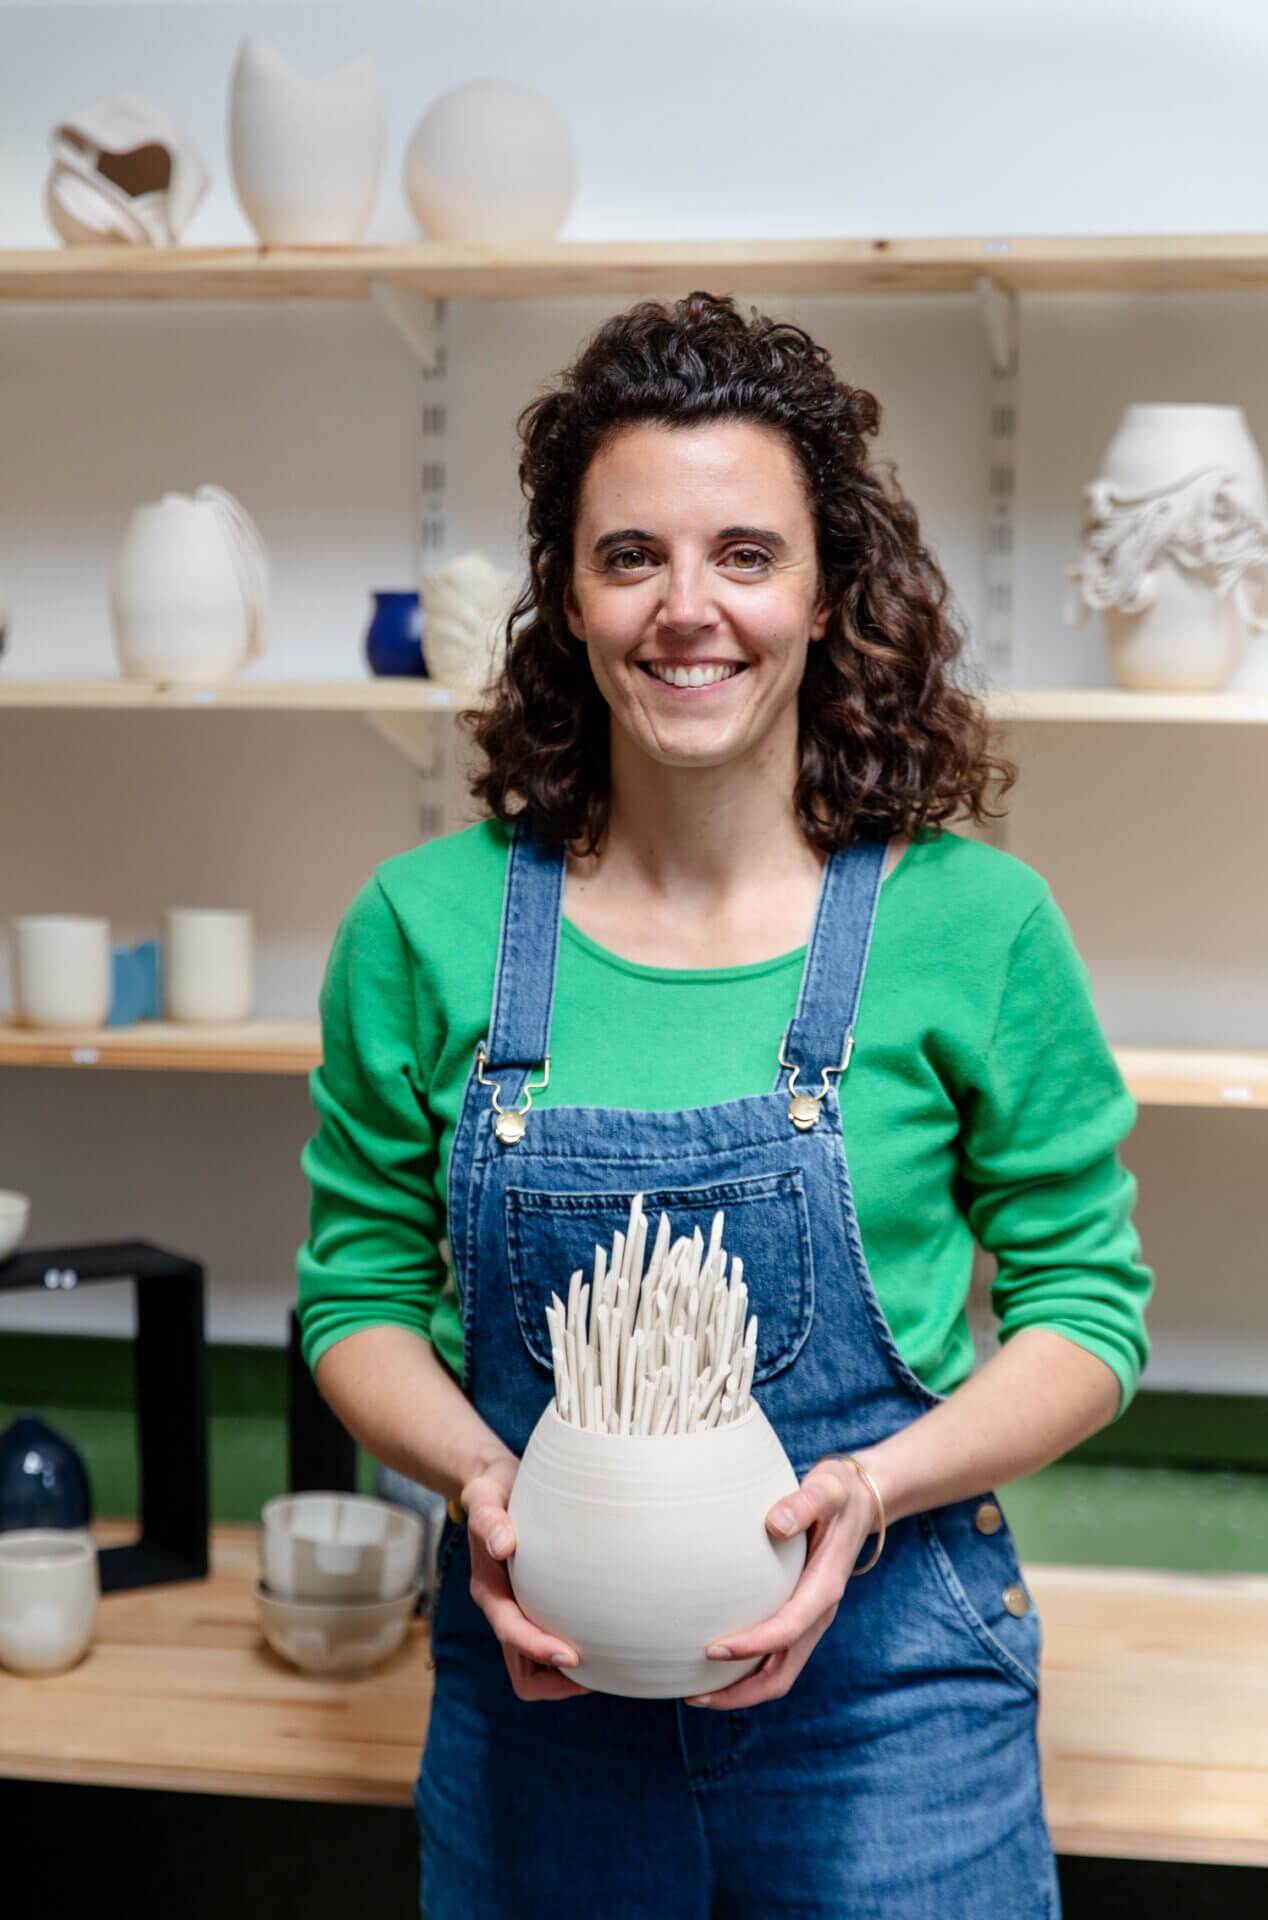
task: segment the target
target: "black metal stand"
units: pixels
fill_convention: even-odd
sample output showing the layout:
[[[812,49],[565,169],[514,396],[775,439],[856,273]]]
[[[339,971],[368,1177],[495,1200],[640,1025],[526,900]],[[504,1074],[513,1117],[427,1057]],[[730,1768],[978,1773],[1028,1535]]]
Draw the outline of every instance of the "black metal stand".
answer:
[[[356,1492],[357,1444],[319,1392],[302,1354],[298,1316],[292,1309],[289,1318],[288,1357],[288,1450],[289,1490],[293,1493],[312,1491]]]
[[[135,1371],[141,1495],[141,1538],[131,1545],[102,1549],[98,1558],[103,1592],[202,1578],[208,1573],[209,1495],[207,1363],[204,1327],[204,1273],[199,1263],[140,1240],[90,1246],[63,1246],[24,1251],[0,1263],[0,1292],[39,1287],[58,1293],[88,1282],[133,1279],[136,1299]]]

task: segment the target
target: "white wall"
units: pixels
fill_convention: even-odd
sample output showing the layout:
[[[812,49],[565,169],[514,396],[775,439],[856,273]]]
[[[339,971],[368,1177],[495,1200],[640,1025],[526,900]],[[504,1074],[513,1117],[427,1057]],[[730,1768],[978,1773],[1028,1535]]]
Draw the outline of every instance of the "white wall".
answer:
[[[389,160],[370,239],[410,236],[397,182],[401,150],[417,114],[445,86],[494,70],[541,88],[568,118],[577,140],[580,188],[565,238],[1268,228],[1263,122],[1268,26],[1257,6],[1124,5],[861,5],[648,4],[635,13],[568,0],[527,8],[493,0],[414,6],[164,4],[0,7],[0,247],[51,244],[39,207],[46,127],[61,114],[117,85],[152,92],[199,140],[215,181],[186,238],[191,245],[247,242],[222,152],[225,81],[242,31],[260,31],[312,68],[374,49],[390,80]],[[113,672],[104,590],[109,558],[134,502],[213,478],[235,490],[258,519],[275,564],[268,676],[354,674],[370,588],[413,583],[422,381],[402,344],[367,307],[0,309],[0,566],[15,612],[6,670],[20,676]],[[120,939],[154,930],[164,904],[250,905],[261,926],[259,1011],[309,1015],[337,913],[378,859],[417,837],[419,788],[405,765],[355,717],[17,715],[0,713],[0,916],[61,906],[111,914]],[[1246,732],[1047,728],[1018,735],[1024,770],[1007,844],[1049,876],[1088,959],[1108,1031],[1118,1040],[1268,1046],[1268,914],[1262,889],[1263,740]],[[35,1196],[32,1243],[145,1234],[205,1259],[214,1338],[280,1340],[306,1204],[295,1156],[311,1122],[302,1080],[0,1070],[0,1182]],[[1077,538],[1079,491],[1128,400],[1236,400],[1268,449],[1263,296],[1029,299],[1023,325],[1016,678],[1028,684],[1106,680],[1099,632],[1061,626],[1062,571]],[[1250,1201],[1268,1138],[1263,1115],[1146,1112],[1126,1153],[1141,1181],[1140,1228],[1159,1275],[1154,1383],[1268,1387],[1264,1255]],[[886,409],[885,439],[971,626],[977,617],[985,361],[971,301],[772,300],[828,342],[843,376],[875,388]],[[509,564],[518,552],[513,416],[613,302],[450,307],[449,550],[478,544]],[[127,1322],[124,1289],[6,1302],[0,1323],[117,1329]]]

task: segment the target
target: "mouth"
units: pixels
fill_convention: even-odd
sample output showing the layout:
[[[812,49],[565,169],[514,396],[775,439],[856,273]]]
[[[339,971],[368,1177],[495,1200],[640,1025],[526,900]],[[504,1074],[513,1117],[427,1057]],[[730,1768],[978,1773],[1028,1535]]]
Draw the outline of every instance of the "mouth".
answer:
[[[696,690],[714,687],[733,679],[746,670],[745,664],[733,661],[686,664],[673,662],[644,660],[636,663],[641,671],[661,684],[674,689]]]

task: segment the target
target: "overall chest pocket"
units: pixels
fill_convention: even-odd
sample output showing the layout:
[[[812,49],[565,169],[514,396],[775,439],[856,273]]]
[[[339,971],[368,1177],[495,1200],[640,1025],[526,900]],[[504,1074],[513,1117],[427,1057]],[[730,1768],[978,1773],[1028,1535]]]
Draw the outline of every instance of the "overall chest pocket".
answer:
[[[725,1214],[722,1244],[728,1255],[742,1258],[749,1313],[759,1320],[754,1382],[766,1381],[790,1365],[805,1343],[813,1317],[814,1280],[809,1221],[803,1174],[797,1169],[709,1184],[641,1189],[649,1227],[649,1252],[661,1211],[667,1214],[674,1240],[698,1227],[707,1245],[714,1215],[721,1208]],[[517,1321],[528,1352],[547,1374],[552,1368],[546,1313],[553,1292],[566,1298],[570,1274],[580,1268],[586,1281],[591,1280],[597,1244],[610,1253],[615,1232],[626,1228],[634,1190],[555,1192],[509,1187],[504,1198],[509,1278]]]

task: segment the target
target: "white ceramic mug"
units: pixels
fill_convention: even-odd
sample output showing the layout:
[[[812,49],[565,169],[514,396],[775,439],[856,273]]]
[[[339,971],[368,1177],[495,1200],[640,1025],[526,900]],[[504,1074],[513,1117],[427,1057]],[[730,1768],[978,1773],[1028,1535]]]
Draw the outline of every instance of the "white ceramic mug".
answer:
[[[251,913],[233,910],[178,908],[166,912],[162,974],[165,1017],[172,1021],[199,1024],[236,1024],[250,1019],[253,999],[253,925]]]
[[[18,1023],[32,1027],[103,1027],[108,1017],[112,993],[112,964],[109,922],[105,919],[68,915],[39,915],[17,918],[12,924],[15,1011]]]
[[[0,1662],[18,1672],[37,1674],[56,1672],[76,1664],[90,1643],[100,1589],[97,1548],[90,1535],[83,1530],[34,1529],[0,1533]]]

